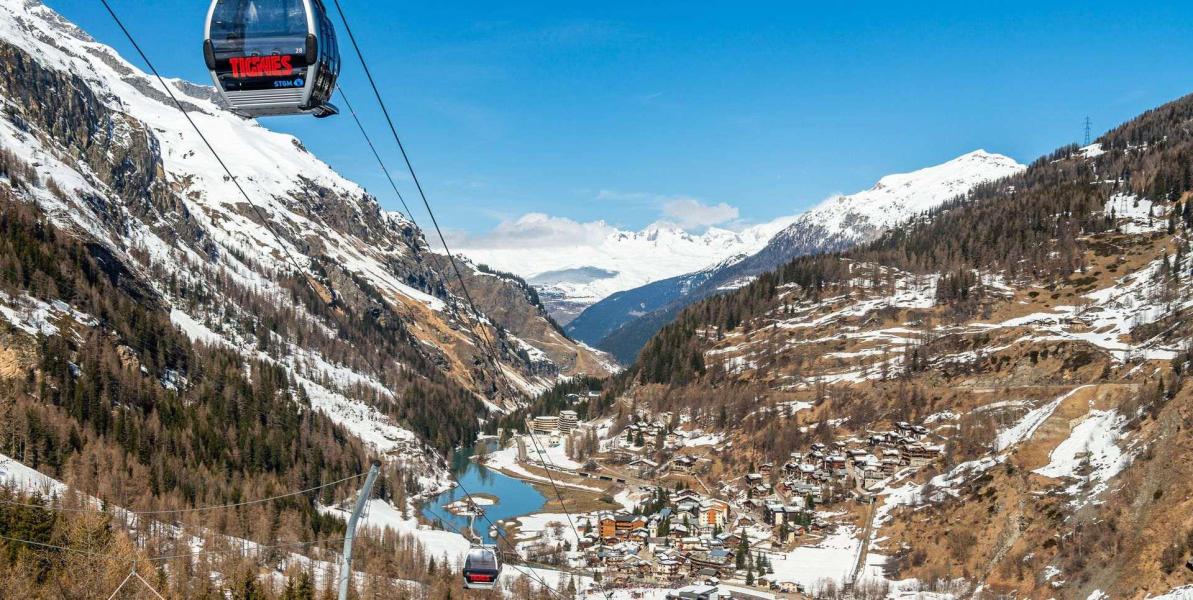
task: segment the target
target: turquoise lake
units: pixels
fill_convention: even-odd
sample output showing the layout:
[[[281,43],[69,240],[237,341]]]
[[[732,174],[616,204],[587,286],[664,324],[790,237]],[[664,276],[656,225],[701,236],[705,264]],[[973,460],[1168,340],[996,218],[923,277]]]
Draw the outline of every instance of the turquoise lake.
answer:
[[[540,511],[546,502],[546,498],[530,484],[490,469],[471,460],[475,448],[466,448],[453,453],[451,466],[454,478],[473,495],[483,494],[497,497],[497,504],[484,507],[488,520],[481,516],[476,519],[475,531],[487,545],[497,542],[489,533],[489,521],[506,520]],[[462,531],[469,525],[470,518],[451,514],[444,506],[468,497],[458,486],[437,496],[423,506],[422,515],[431,522],[438,520],[446,521]],[[486,449],[491,450],[496,449],[496,442],[485,441]]]

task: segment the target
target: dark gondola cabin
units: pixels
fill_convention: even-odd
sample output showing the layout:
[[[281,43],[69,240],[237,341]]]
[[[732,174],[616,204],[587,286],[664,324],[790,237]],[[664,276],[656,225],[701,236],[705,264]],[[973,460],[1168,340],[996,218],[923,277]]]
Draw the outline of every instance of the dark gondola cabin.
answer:
[[[495,548],[480,546],[473,546],[467,555],[463,571],[464,587],[468,589],[488,590],[494,588],[500,575],[502,566],[499,554]]]
[[[340,59],[334,30],[321,0],[214,0],[209,9],[204,42],[204,58],[219,92],[233,110],[247,116],[310,114],[321,117],[337,114],[337,109],[329,103],[340,68]]]

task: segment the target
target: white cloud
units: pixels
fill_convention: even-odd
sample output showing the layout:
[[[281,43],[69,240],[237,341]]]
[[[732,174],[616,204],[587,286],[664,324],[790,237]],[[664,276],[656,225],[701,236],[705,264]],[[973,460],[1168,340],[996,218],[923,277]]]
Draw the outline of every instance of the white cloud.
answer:
[[[616,232],[615,228],[602,221],[582,223],[565,217],[556,217],[540,213],[528,213],[515,220],[505,220],[488,233],[474,236],[466,236],[455,243],[462,248],[479,249],[512,248],[543,248],[597,245],[608,236]]]
[[[488,232],[472,234],[457,230],[448,232],[449,244],[462,250],[535,249],[591,247],[599,246],[609,237],[620,230],[603,220],[581,222],[568,218],[533,212],[514,219],[505,219]],[[627,192],[601,189],[595,196],[598,201],[630,203],[654,207],[659,211],[659,220],[655,225],[664,224],[692,231],[702,230],[714,225],[721,225],[736,221],[739,215],[738,208],[722,203],[711,205],[689,196],[671,196],[642,192]]]
[[[703,228],[728,222],[737,219],[739,215],[739,209],[722,202],[715,205],[706,204],[694,198],[682,197],[669,200],[662,207],[663,215],[667,218],[686,230]]]

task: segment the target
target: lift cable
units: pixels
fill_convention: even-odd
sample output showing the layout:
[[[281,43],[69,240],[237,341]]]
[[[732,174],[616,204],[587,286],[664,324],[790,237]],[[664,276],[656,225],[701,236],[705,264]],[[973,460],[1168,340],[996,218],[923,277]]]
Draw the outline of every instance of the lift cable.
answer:
[[[529,567],[522,568],[522,565],[518,565],[506,562],[504,565],[515,568],[525,575],[537,581],[549,592],[562,598],[565,597],[560,593],[549,585]],[[428,506],[423,508],[431,513],[436,519],[441,524],[451,528],[456,533],[467,540],[468,536],[463,533],[460,528],[445,518],[439,513]]]
[[[527,422],[528,437],[530,437],[536,452],[544,463],[544,470],[560,504],[579,543],[580,537],[573,518],[553,475],[552,470],[557,468],[553,461],[540,445],[533,430]],[[612,593],[602,584],[602,590],[606,598],[612,598]],[[597,573],[594,566],[592,570],[594,581],[597,581]]]
[[[167,83],[114,10],[107,0],[100,1],[121,30],[128,41],[148,67],[171,100],[188,122],[214,157],[220,166],[252,209],[258,218],[267,229],[278,241],[283,252],[296,271],[306,277],[310,285],[318,292],[309,274],[301,267],[286,243],[265,215],[261,207],[254,202],[211,143],[176,96],[172,88]]]
[[[350,101],[342,88],[337,84],[337,91],[370,149],[379,166],[397,197],[407,211],[408,216],[414,224],[418,225],[405,200],[384,161]],[[489,359],[493,361],[500,375],[504,376],[497,358],[492,355],[487,335],[477,334],[483,343],[482,347],[486,349]],[[512,551],[517,554],[516,546],[510,543],[502,534],[500,528],[496,528],[491,521],[489,525],[498,531],[498,541],[504,541],[510,546]],[[477,506],[472,496],[463,484],[457,478],[456,483],[465,494],[473,505]],[[548,589],[555,592],[548,584],[540,578],[539,582]],[[438,256],[433,252],[429,253],[438,264]],[[445,271],[440,263],[438,267],[440,271]],[[512,385],[507,378],[506,385]],[[460,278],[461,286],[465,285]],[[534,572],[528,572],[532,577]],[[468,536],[461,535],[467,539]]]
[[[220,505],[202,506],[184,509],[174,509],[139,511],[120,509],[126,514],[134,516],[148,516],[178,514],[202,512],[253,505],[306,494],[366,476],[367,472],[343,478],[335,481],[300,490],[258,499]],[[35,508],[60,512],[77,513],[112,514],[107,511],[100,509],[46,506],[34,503],[27,503],[4,499],[0,499],[0,504],[30,508]]]
[[[468,289],[458,263],[448,244],[407,152],[370,69],[339,0],[333,0],[354,49],[393,137],[398,147],[420,197],[447,257],[460,284],[462,292],[472,312],[480,320],[482,313],[478,309]],[[490,358],[499,374],[505,375],[498,357],[490,348]],[[507,376],[507,386],[509,381]]]

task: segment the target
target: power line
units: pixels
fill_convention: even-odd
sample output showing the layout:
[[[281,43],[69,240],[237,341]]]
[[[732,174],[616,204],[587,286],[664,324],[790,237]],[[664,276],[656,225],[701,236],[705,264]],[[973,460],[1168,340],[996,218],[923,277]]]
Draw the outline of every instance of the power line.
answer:
[[[398,147],[424,206],[430,217],[435,231],[456,276],[469,307],[479,321],[482,314],[477,308],[468,289],[458,263],[448,244],[399,134],[361,49],[350,26],[349,22],[339,0],[333,0],[357,56],[360,62],[391,133]],[[490,357],[500,375],[505,375],[499,360],[490,348]],[[511,385],[507,377],[507,385]],[[481,330],[485,329],[482,323]],[[486,344],[488,341],[485,332]]]
[[[0,535],[0,540],[24,544],[30,546],[38,547],[87,556],[93,558],[101,558],[109,560],[124,561],[131,561],[132,559],[114,556],[114,555],[83,550],[51,544]]]
[[[545,461],[550,468],[544,469],[548,477],[550,483],[574,533],[577,538],[578,543],[580,539],[580,535],[575,525],[573,518],[559,489],[552,474],[552,470],[556,467],[553,461],[540,445],[533,430],[527,421],[528,434],[540,458]],[[602,588],[607,598],[611,597],[611,593],[604,586],[602,581]],[[596,570],[593,566],[592,571],[594,578],[594,582],[597,581]]]
[[[552,593],[562,597],[561,593],[557,591],[548,584],[542,578],[532,571],[521,569],[519,565],[511,564],[506,565],[515,568],[525,575],[537,581],[547,590]],[[437,521],[449,527],[459,535],[468,539],[459,528],[429,506],[423,508],[436,517]]]
[[[166,93],[200,138],[268,231],[278,240],[283,252],[296,271],[306,277],[310,286],[315,287],[308,273],[300,267],[296,259],[263,211],[250,197],[219,154],[176,96],[171,87],[167,84],[151,61],[111,6],[107,0],[100,0],[103,5],[135,50],[151,71]]]
[[[147,516],[201,512],[254,505],[305,494],[360,478],[366,474],[356,474],[331,482],[301,490],[258,499],[220,505],[204,506],[182,509],[175,509],[140,511],[121,509],[125,514],[135,516]],[[58,507],[0,499],[0,504],[30,508],[36,508],[58,512],[104,514],[111,514],[107,511],[100,509]]]

